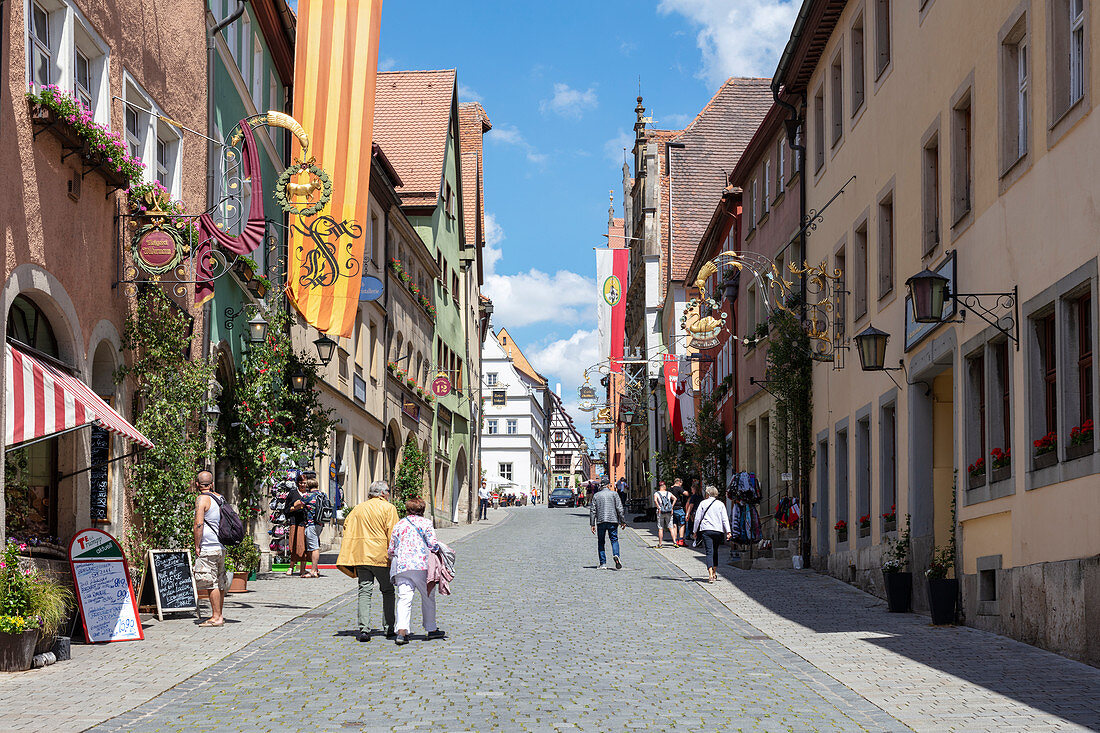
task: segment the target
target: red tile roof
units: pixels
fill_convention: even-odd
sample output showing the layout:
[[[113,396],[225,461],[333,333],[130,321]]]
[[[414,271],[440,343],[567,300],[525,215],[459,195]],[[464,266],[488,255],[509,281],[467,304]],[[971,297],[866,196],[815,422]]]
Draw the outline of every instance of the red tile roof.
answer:
[[[672,192],[670,201],[672,250],[669,278],[680,282],[686,277],[697,248],[739,158],[773,103],[768,79],[735,77],[728,80],[688,126],[674,139],[685,146],[671,150]]]
[[[403,205],[434,206],[439,196],[451,113],[456,93],[456,70],[444,70],[379,72],[377,77],[373,134],[405,184],[398,189]]]

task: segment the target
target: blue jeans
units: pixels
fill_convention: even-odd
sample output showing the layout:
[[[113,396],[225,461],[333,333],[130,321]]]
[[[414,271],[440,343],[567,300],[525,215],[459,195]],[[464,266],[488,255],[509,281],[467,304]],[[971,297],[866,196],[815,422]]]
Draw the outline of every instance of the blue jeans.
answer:
[[[619,556],[618,527],[616,523],[612,522],[601,522],[597,524],[598,550],[599,561],[600,565],[606,565],[605,542],[605,535],[609,535],[611,541],[613,556]]]

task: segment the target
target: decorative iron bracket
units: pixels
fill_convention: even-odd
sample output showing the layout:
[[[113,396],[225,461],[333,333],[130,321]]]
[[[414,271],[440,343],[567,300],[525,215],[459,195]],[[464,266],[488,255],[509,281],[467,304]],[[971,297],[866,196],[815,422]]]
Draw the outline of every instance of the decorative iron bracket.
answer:
[[[1014,286],[1011,292],[997,293],[956,293],[951,295],[959,311],[959,319],[945,322],[964,322],[967,310],[971,311],[981,319],[1013,341],[1018,352],[1020,347],[1018,301],[1018,286]],[[994,300],[988,304],[982,302],[982,298]]]

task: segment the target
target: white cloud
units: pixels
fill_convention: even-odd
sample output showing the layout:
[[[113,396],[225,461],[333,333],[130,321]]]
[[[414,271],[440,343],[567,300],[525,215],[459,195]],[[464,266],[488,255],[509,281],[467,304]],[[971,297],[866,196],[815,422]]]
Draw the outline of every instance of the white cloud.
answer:
[[[487,276],[495,275],[495,267],[497,263],[503,256],[502,248],[498,246],[505,238],[504,232],[496,220],[493,213],[485,213],[485,246],[482,253],[484,273]]]
[[[615,137],[609,140],[604,143],[604,153],[607,158],[620,166],[624,161],[624,148],[628,153],[634,148],[635,135],[632,131],[628,131],[620,129]]]
[[[595,89],[591,87],[584,91],[577,90],[564,83],[554,83],[554,96],[548,100],[541,100],[540,105],[540,112],[550,110],[564,117],[580,119],[586,110],[593,109],[597,106],[597,99]]]
[[[529,162],[540,164],[546,162],[548,156],[540,152],[525,139],[520,131],[513,125],[502,123],[494,126],[492,130],[485,136],[488,141],[513,146],[522,150]]]
[[[591,414],[580,410],[577,390],[583,382],[584,369],[598,361],[598,333],[596,329],[588,330],[580,329],[565,339],[555,339],[543,344],[537,344],[532,348],[525,351],[535,369],[548,378],[552,389],[561,383],[563,407],[572,418],[576,427],[587,437],[590,447],[597,447],[591,428]],[[599,390],[596,380],[601,376],[597,373],[592,384]]]
[[[484,292],[494,303],[493,323],[506,327],[520,327],[542,322],[551,322],[573,324],[595,320],[596,289],[594,279],[561,269],[552,275],[536,269],[513,275],[486,275]]]
[[[700,28],[696,39],[703,56],[703,68],[698,75],[716,88],[730,76],[756,76],[771,77],[789,37],[801,0],[740,0],[733,2],[726,0],[661,0],[658,10],[663,13],[678,13]]]
[[[379,71],[390,71],[396,69],[397,63],[395,59],[391,57],[385,57],[379,64]]]
[[[483,101],[483,97],[473,89],[465,85],[460,82],[458,86],[458,93],[461,102],[479,102]]]

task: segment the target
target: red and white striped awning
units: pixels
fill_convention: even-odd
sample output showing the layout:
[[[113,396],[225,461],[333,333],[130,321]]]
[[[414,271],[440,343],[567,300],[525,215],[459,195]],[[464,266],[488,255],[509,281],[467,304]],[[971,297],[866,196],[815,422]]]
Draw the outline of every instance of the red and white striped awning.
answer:
[[[93,422],[146,448],[152,447],[152,443],[80,380],[8,344],[5,378],[7,379],[5,447],[12,447],[22,443],[75,429]]]

